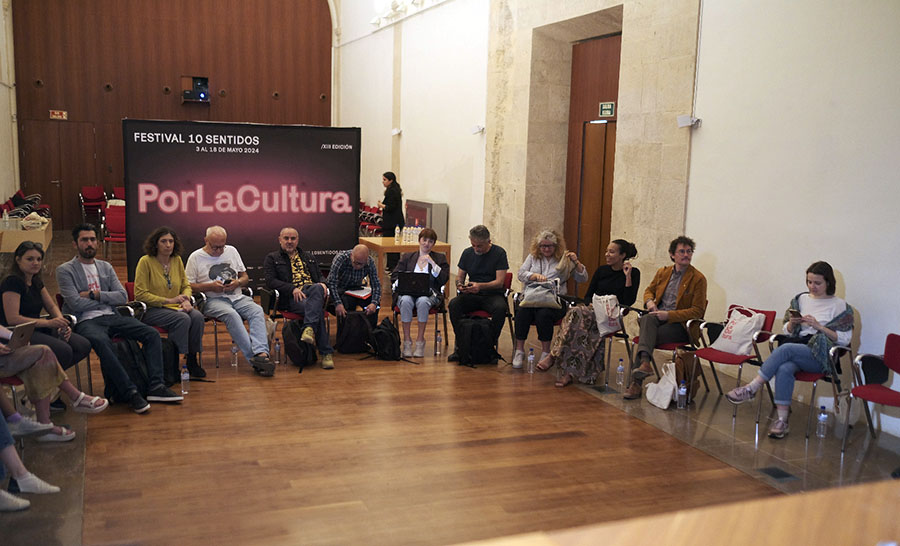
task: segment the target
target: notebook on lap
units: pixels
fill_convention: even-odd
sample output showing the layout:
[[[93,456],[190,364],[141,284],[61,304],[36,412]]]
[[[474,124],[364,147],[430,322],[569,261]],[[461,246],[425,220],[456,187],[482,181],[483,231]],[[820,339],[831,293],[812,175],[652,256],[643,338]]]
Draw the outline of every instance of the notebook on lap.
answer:
[[[35,328],[35,322],[27,322],[18,325],[12,328],[12,334],[10,339],[7,344],[10,350],[15,350],[29,343]]]

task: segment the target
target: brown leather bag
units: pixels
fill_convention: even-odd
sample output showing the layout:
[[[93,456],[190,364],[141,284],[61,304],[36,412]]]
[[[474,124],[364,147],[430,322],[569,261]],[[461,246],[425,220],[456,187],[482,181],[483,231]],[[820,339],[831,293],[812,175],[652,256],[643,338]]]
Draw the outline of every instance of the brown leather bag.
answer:
[[[676,380],[677,386],[680,386],[684,380],[688,388],[688,403],[692,402],[700,388],[700,362],[693,351],[680,348],[676,350],[675,362]]]

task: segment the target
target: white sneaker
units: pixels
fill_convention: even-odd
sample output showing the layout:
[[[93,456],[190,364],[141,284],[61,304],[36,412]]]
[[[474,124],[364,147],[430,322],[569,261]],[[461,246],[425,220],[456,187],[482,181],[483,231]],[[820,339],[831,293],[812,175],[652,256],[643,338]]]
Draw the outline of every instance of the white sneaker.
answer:
[[[415,345],[415,349],[412,356],[418,358],[424,357],[424,354],[426,342],[424,341],[416,341]]]
[[[13,437],[46,434],[51,432],[54,426],[52,423],[43,424],[38,422],[30,417],[22,416],[20,420],[15,423],[6,422],[10,433]]]
[[[542,361],[550,356],[550,353],[544,352],[542,352],[537,362],[541,362]]]
[[[0,490],[0,512],[8,512],[24,510],[30,507],[30,500],[20,498],[11,494],[4,490]]]
[[[59,487],[47,483],[32,473],[29,472],[25,475],[16,479],[20,490],[23,493],[32,493],[41,494],[56,493],[60,491]]]
[[[516,350],[513,357],[512,364],[512,369],[521,369],[523,366],[524,355],[525,355],[524,351]]]
[[[409,341],[404,341],[402,355],[404,357],[413,357],[413,343],[410,339]]]

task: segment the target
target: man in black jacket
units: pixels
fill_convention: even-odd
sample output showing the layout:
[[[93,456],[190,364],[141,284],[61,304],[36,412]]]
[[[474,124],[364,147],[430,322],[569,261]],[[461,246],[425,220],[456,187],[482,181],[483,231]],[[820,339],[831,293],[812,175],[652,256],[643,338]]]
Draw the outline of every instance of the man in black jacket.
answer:
[[[302,341],[311,344],[315,344],[322,355],[322,368],[333,369],[333,352],[325,326],[324,306],[327,290],[318,265],[312,255],[298,248],[299,233],[295,228],[286,227],[281,230],[278,238],[280,249],[267,255],[264,262],[264,269],[267,288],[279,290],[278,308],[294,313],[303,315]]]

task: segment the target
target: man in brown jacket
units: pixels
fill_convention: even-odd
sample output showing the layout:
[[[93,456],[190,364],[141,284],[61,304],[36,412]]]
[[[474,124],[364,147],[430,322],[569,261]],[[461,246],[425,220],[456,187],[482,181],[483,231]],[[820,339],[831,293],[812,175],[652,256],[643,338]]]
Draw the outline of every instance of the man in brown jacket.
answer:
[[[637,399],[641,397],[643,380],[654,373],[650,361],[654,347],[661,344],[677,342],[689,342],[690,338],[686,326],[687,320],[703,318],[707,302],[707,282],[705,276],[691,265],[695,244],[693,240],[685,236],[679,236],[669,244],[669,253],[674,265],[660,268],[656,273],[651,283],[644,292],[644,306],[649,312],[640,317],[640,337],[634,364],[638,366],[632,372],[632,382],[624,393],[624,399]]]

